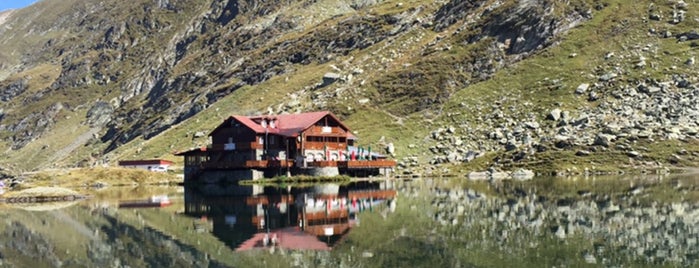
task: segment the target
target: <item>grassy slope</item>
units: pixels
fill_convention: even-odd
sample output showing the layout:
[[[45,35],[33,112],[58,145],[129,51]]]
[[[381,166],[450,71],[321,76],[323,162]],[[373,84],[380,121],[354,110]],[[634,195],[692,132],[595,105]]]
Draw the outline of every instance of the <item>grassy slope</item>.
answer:
[[[326,64],[294,65],[289,73],[275,77],[258,85],[241,88],[192,118],[149,140],[139,138],[119,148],[109,155],[111,161],[133,158],[164,158],[181,162],[180,157],[174,157],[171,153],[208,144],[207,138],[193,139],[192,134],[199,131],[207,133],[230,114],[266,113],[268,107],[275,108],[291,94],[320,81],[323,73],[334,70],[329,65],[343,66],[343,61],[364,68],[366,72],[351,83],[330,86],[319,91],[330,92],[344,87],[352,89],[323,107],[316,106],[308,95],[302,95],[301,110],[330,109],[341,116],[361,138],[360,143],[381,150],[383,146],[378,142],[381,138],[396,145],[398,156],[416,156],[428,161],[426,138],[431,130],[449,124],[461,124],[479,128],[478,116],[489,113],[488,105],[494,101],[503,101],[503,108],[516,103],[527,103],[526,110],[507,115],[518,119],[533,117],[542,119],[549,110],[556,107],[571,111],[574,118],[577,108],[595,105],[572,93],[578,84],[595,80],[597,68],[606,69],[614,68],[603,60],[606,53],[612,51],[618,52],[648,43],[659,46],[665,56],[652,59],[659,67],[628,74],[628,78],[662,77],[671,71],[667,66],[674,65],[673,73],[691,72],[680,60],[695,54],[697,50],[684,43],[677,43],[674,38],[662,39],[647,35],[649,26],[659,31],[669,27],[665,21],[647,21],[649,1],[630,6],[623,1],[609,0],[600,2],[608,6],[600,11],[593,11],[593,19],[559,37],[555,45],[496,73],[492,79],[453,91],[443,107],[437,104],[429,109],[413,113],[405,111],[415,103],[412,94],[434,98],[433,86],[437,85],[443,72],[452,76],[465,74],[451,73],[454,65],[471,59],[482,47],[480,43],[463,45],[457,35],[451,35],[462,23],[458,23],[444,32],[436,33],[427,28],[415,27],[404,34],[390,37],[366,49],[352,51],[348,56],[339,56]],[[397,1],[387,1],[358,13],[335,8],[332,1],[319,1],[303,10],[332,10],[331,15],[306,18],[303,30],[280,36],[277,40],[290,40],[333,25],[355,15],[374,15],[393,14],[418,8],[424,14],[433,13],[440,5],[421,1],[403,1],[401,6]],[[588,159],[578,159],[568,151],[553,151],[540,155],[535,161],[526,164],[541,170],[566,168],[583,165],[603,169],[629,162],[625,155],[613,152],[598,153]],[[79,124],[77,118],[84,118],[84,108],[64,117],[69,119],[55,130],[63,139],[56,139],[57,135],[42,138],[12,158],[2,161],[28,163],[17,159],[28,160],[63,148],[65,141],[74,138],[71,134],[81,132],[65,126]],[[383,100],[386,88],[376,86],[387,81],[400,81],[401,71],[411,68],[426,75],[430,86],[416,85],[396,85],[393,89],[410,89],[395,100]],[[668,149],[696,145],[677,142],[663,142],[645,145],[651,149],[646,160],[664,160],[672,151]],[[75,163],[83,159],[85,155],[98,154],[104,145],[92,144],[78,149],[68,158],[57,165]],[[426,45],[439,39],[454,46],[451,50],[423,55]],[[497,153],[460,168],[465,171],[485,168]],[[189,55],[174,69],[173,73],[184,73],[198,54]],[[696,23],[691,19],[671,28],[674,33],[696,28]],[[698,15],[696,10],[690,8],[687,13],[688,18],[694,18]],[[41,144],[54,144],[44,153],[40,153]],[[455,117],[438,117],[445,112],[460,113]],[[371,102],[360,105],[356,100],[370,97]],[[562,81],[563,86],[558,88],[551,86],[554,80]],[[285,11],[298,12],[299,6],[292,5]],[[219,82],[223,85],[236,83],[235,79]],[[668,5],[657,5],[667,13]],[[173,23],[171,17],[161,19]],[[634,60],[630,57],[624,61],[630,62]],[[599,163],[613,164],[606,167]],[[568,57],[575,52],[577,57]]]
[[[628,5],[620,1],[607,1],[607,7],[594,13],[594,18],[555,40],[557,44],[500,71],[492,79],[455,91],[442,110],[436,107],[427,113],[445,111],[461,114],[455,118],[457,122],[478,128],[477,116],[491,112],[482,108],[495,101],[504,101],[503,106],[525,103],[527,109],[509,115],[518,119],[533,117],[542,121],[548,111],[556,107],[571,111],[574,118],[578,108],[596,105],[572,93],[577,85],[596,81],[598,68],[613,68],[603,59],[607,52],[623,53],[630,48],[651,44],[659,47],[667,57],[651,58],[660,67],[639,71],[632,70],[628,75],[629,79],[650,77],[661,78],[671,73],[692,73],[691,67],[679,64],[680,57],[692,55],[696,52],[686,44],[678,44],[674,38],[664,39],[647,35],[648,26],[661,30],[666,23],[646,20],[648,10],[642,5]],[[355,59],[352,63],[375,70],[361,78],[370,81],[380,81],[387,75],[405,68],[405,63],[420,62],[422,47],[437,37],[436,33],[421,28],[398,37],[384,41],[365,50],[355,51],[347,57],[342,57],[323,65],[299,66],[290,74],[274,78],[259,85],[241,89],[215,104],[210,108],[184,123],[149,141],[138,141],[118,149],[116,158],[146,156],[182,160],[171,157],[170,152],[207,144],[206,139],[192,140],[190,135],[197,131],[208,132],[230,114],[266,113],[266,107],[274,107],[289,94],[319,81],[321,74],[331,70],[329,64],[341,65],[343,61]],[[374,84],[360,85],[354,84],[356,90],[330,104],[329,108],[340,115],[358,134],[361,143],[381,150],[383,146],[377,142],[382,138],[395,144],[399,156],[413,155],[427,159],[425,139],[430,130],[446,124],[453,124],[454,118],[439,117],[434,121],[420,112],[411,115],[397,116],[386,112],[403,105],[400,101],[377,105],[354,103],[358,98],[375,96],[377,90]],[[613,170],[630,162],[625,154],[613,151],[599,152],[584,159],[574,156],[574,151],[550,151],[538,156],[534,161],[522,164],[541,170],[564,170],[570,168],[605,170]],[[688,147],[692,150],[699,149],[696,143],[686,143],[678,141],[663,141],[637,145],[649,149],[643,161],[667,162],[667,158],[679,148]],[[425,61],[428,66],[447,69],[464,54],[480,47],[476,44],[453,48],[450,52],[438,54]],[[462,171],[485,168],[497,153],[458,168]],[[385,56],[397,49],[401,55],[389,63],[379,64],[360,59]],[[375,13],[392,13],[397,12],[395,3],[388,2],[370,10]],[[673,31],[690,29],[692,21],[675,27]],[[413,37],[410,47],[405,45],[409,37]],[[696,11],[690,10],[687,15],[696,16]],[[554,79],[563,86],[552,86]],[[409,144],[417,144],[418,148],[408,148]],[[136,148],[142,148],[141,153],[136,155]],[[420,5],[417,1],[405,5]],[[671,70],[662,66],[677,66]],[[326,91],[334,90],[338,87],[329,87]],[[629,57],[625,63],[635,60]],[[691,165],[690,161],[679,164]],[[341,16],[333,20],[343,20]],[[418,85],[414,90],[421,91]],[[570,57],[574,52],[578,56]]]
[[[446,106],[445,111],[460,111],[462,123],[478,126],[476,117],[485,113],[475,108],[507,97],[504,106],[526,103],[527,110],[513,115],[515,119],[524,119],[534,116],[542,123],[548,112],[555,108],[571,111],[571,116],[575,119],[578,108],[591,106],[597,104],[586,102],[586,96],[573,95],[575,88],[582,83],[595,83],[597,76],[595,69],[599,67],[611,69],[604,57],[609,51],[628,55],[627,50],[648,44],[658,46],[664,55],[652,59],[658,67],[640,71],[630,70],[628,79],[649,78],[666,78],[673,73],[697,73],[695,67],[681,64],[681,58],[687,58],[696,54],[697,48],[692,48],[686,43],[679,43],[673,38],[662,39],[655,36],[648,36],[648,27],[663,29],[667,23],[663,22],[647,22],[647,3],[629,5],[623,1],[606,1],[609,6],[594,14],[593,19],[577,27],[559,39],[559,44],[544,50],[529,58],[500,71],[490,80],[473,85],[457,92]],[[542,171],[564,170],[573,168],[599,170],[616,170],[633,162],[624,153],[611,151],[596,153],[592,156],[584,158],[576,157],[574,151],[550,151],[538,156],[538,160],[520,164]],[[643,160],[653,162],[666,162],[669,156],[683,148],[693,151],[699,150],[697,142],[665,141],[643,142],[637,146],[650,148]],[[458,169],[464,171],[484,168],[481,160]],[[698,23],[688,22],[677,27],[672,31],[686,31]],[[551,86],[550,80],[561,80],[564,87],[558,88]],[[687,12],[695,18],[699,13],[694,10]],[[630,62],[636,59],[630,57],[624,61]],[[694,165],[689,162],[685,162],[681,165]],[[628,64],[624,69],[633,69]],[[574,52],[577,56],[571,57]]]

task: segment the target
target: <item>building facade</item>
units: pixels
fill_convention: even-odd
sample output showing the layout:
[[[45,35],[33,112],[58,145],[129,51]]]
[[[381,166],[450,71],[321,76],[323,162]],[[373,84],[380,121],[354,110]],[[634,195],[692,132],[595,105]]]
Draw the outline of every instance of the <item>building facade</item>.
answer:
[[[396,162],[386,159],[381,155],[355,147],[356,138],[351,132],[349,128],[330,112],[328,111],[295,114],[252,116],[232,115],[210,133],[212,144],[206,147],[198,148],[177,154],[185,157],[185,180],[196,180],[202,177],[208,178],[212,176],[201,176],[205,173],[219,173],[213,177],[230,176],[251,179],[289,174],[335,175],[341,172],[347,173],[351,170],[373,173],[382,168],[386,169],[394,167]]]

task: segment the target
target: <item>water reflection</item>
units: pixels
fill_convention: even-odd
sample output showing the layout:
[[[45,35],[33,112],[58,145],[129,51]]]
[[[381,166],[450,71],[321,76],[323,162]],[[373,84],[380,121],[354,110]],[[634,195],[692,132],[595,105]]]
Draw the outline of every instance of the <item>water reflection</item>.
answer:
[[[489,248],[523,257],[529,254],[548,254],[539,250],[558,243],[570,248],[574,255],[567,257],[591,264],[617,265],[628,263],[696,265],[699,258],[699,204],[694,200],[661,200],[664,196],[675,197],[687,193],[685,188],[675,186],[678,180],[664,180],[647,185],[640,185],[648,180],[622,182],[628,186],[609,189],[595,188],[581,182],[570,183],[569,187],[561,187],[559,178],[554,178],[558,184],[511,183],[494,185],[473,184],[462,187],[431,187],[431,203],[434,209],[429,214],[437,224],[456,235],[455,240],[467,248]],[[476,243],[463,241],[468,238],[480,241]],[[612,187],[619,181],[610,181]]]
[[[347,185],[320,185],[301,187],[274,187],[223,185],[209,185],[190,188],[104,189],[92,199],[62,207],[58,204],[44,204],[40,207],[17,207],[12,204],[0,204],[0,267],[44,266],[49,267],[274,267],[508,267],[515,263],[518,267],[645,266],[695,266],[699,264],[699,191],[697,178],[624,178],[567,180],[559,178],[539,178],[526,182],[501,181],[496,183],[470,182],[464,180],[424,179],[408,182],[366,182]],[[168,206],[119,208],[124,200],[151,200],[154,195],[168,195],[173,204]]]
[[[327,184],[304,187],[274,187],[252,186],[217,186],[207,185],[185,189],[185,214],[198,219],[196,229],[203,232],[209,230],[229,247],[237,251],[242,251],[260,248],[277,248],[295,250],[329,250],[348,233],[350,229],[359,223],[358,213],[365,210],[370,210],[383,203],[395,209],[396,203],[396,192],[391,182],[363,182],[346,185]]]

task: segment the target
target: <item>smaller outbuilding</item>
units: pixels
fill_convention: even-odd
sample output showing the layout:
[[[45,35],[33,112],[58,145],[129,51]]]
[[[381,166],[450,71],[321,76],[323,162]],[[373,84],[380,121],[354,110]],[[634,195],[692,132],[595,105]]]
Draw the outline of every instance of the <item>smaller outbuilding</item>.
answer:
[[[127,160],[119,161],[118,164],[119,166],[127,168],[136,168],[143,169],[151,171],[160,172],[166,172],[173,163],[174,162],[166,160],[158,159],[152,159],[150,160]]]

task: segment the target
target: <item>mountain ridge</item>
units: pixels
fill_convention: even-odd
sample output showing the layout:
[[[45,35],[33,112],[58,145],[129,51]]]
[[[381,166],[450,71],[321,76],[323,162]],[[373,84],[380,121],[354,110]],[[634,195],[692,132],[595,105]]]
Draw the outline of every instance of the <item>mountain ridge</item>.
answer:
[[[192,135],[214,127],[223,116],[235,113],[249,114],[331,110],[352,126],[365,143],[381,146],[394,143],[404,172],[443,172],[439,165],[473,168],[530,166],[545,170],[560,170],[575,165],[604,167],[602,163],[572,155],[579,154],[618,161],[630,156],[636,163],[687,164],[694,158],[660,150],[640,154],[634,143],[652,143],[684,143],[693,153],[694,122],[668,138],[664,129],[677,123],[643,124],[652,133],[631,134],[622,121],[619,128],[608,132],[595,123],[599,116],[617,117],[606,107],[637,95],[615,92],[614,87],[632,87],[666,96],[677,89],[696,89],[696,67],[667,58],[688,62],[696,52],[691,33],[697,26],[697,13],[681,0],[665,4],[648,3],[646,10],[617,1],[440,1],[272,1],[203,1],[71,2],[71,10],[59,1],[46,0],[30,7],[35,15],[52,10],[62,18],[52,23],[27,16],[11,17],[0,29],[0,44],[8,44],[12,53],[0,52],[0,78],[0,136],[6,149],[1,164],[23,170],[54,166],[92,165],[127,158],[164,157],[178,161],[168,153],[206,144],[206,139]],[[693,119],[691,98],[672,117]],[[322,84],[322,76],[329,71],[340,75],[332,84]],[[628,46],[634,40],[648,43],[648,48]],[[625,106],[631,115],[644,104]],[[597,47],[584,43],[595,38],[601,42]],[[30,10],[19,10],[12,14],[26,14]],[[19,31],[29,33],[17,39]]]

